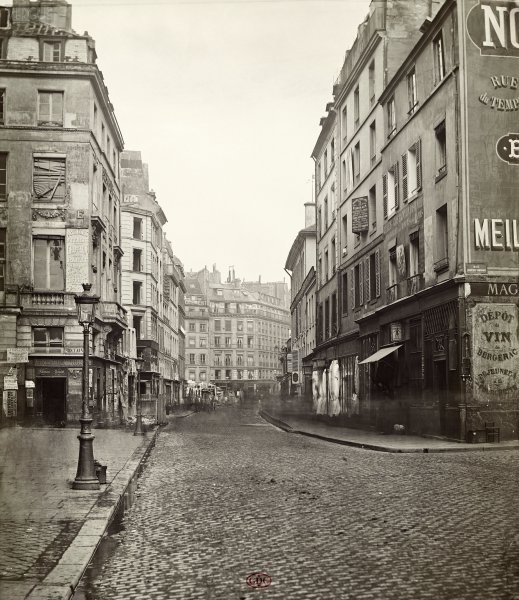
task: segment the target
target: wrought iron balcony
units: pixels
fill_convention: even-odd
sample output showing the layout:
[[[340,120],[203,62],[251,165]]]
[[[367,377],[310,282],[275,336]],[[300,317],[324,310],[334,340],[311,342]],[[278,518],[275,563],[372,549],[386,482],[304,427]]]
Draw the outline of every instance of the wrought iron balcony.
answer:
[[[398,283],[389,286],[386,291],[387,293],[387,303],[389,304],[396,301],[398,298]]]
[[[417,274],[412,276],[407,279],[408,289],[408,295],[413,295],[421,291],[424,287],[424,278],[422,274]]]

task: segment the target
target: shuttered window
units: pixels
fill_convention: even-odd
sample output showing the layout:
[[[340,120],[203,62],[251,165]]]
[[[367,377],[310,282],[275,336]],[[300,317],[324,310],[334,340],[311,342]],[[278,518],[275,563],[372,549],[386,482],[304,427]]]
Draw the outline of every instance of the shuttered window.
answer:
[[[65,173],[65,158],[59,158],[55,157],[51,158],[41,156],[39,157],[34,157],[33,184],[34,194],[38,200],[47,201],[62,201],[65,197],[66,190]]]

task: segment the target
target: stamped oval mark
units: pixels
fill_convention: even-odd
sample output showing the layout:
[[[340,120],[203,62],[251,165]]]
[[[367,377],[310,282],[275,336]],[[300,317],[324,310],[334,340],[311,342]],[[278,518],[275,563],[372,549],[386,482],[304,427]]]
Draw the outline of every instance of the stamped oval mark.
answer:
[[[246,579],[246,582],[249,587],[257,589],[268,588],[272,583],[272,577],[265,572],[255,572],[248,575]]]

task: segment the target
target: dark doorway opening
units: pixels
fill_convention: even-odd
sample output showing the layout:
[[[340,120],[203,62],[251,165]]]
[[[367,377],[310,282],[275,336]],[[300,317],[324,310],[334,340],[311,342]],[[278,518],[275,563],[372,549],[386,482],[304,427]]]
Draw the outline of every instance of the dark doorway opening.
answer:
[[[448,384],[447,375],[447,364],[446,360],[439,360],[434,362],[434,392],[438,400],[440,435],[446,435],[446,427],[447,395]]]
[[[50,425],[63,424],[66,420],[66,378],[39,378],[37,381],[37,387],[41,401],[41,415],[44,421]]]

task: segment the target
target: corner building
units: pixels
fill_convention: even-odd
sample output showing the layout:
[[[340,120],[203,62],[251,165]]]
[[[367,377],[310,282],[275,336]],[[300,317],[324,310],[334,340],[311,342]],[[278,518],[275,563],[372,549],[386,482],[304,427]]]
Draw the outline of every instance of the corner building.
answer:
[[[91,349],[91,400],[94,417],[101,420],[116,410],[118,387],[125,378],[124,337],[128,317],[121,303],[121,274],[119,158],[123,141],[102,75],[96,64],[95,42],[88,34],[79,35],[71,29],[71,6],[63,1],[52,3],[14,0],[12,7],[1,7],[0,46],[1,50],[0,83],[0,323],[7,334],[0,343],[1,389],[6,369],[17,378],[16,402],[2,417],[27,418],[55,423],[78,419],[81,411],[82,329],[78,323],[74,295],[82,291],[82,283],[92,282],[92,291],[101,296]],[[9,364],[4,362],[14,350],[16,355]]]

